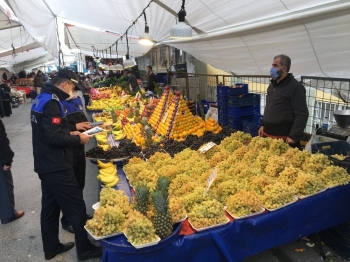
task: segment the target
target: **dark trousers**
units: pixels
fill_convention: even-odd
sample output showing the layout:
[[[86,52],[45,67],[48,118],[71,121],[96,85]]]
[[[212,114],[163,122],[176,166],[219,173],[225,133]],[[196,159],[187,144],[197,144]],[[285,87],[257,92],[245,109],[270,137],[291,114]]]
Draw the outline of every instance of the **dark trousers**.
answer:
[[[90,95],[83,95],[85,104],[85,108],[87,109],[88,104],[89,106],[90,99]]]
[[[0,117],[4,117],[5,115],[5,113],[3,105],[3,101],[4,100],[0,99]]]
[[[9,117],[12,113],[11,102],[9,101],[4,101],[3,99],[3,107],[5,116]]]
[[[5,224],[10,222],[14,219],[16,212],[14,208],[15,204],[14,199],[14,192],[13,179],[11,171],[7,171],[3,170],[3,167],[1,161],[0,164],[0,219],[2,224]]]
[[[84,152],[80,153],[74,153],[73,159],[74,163],[73,166],[74,174],[80,189],[82,193],[85,185],[86,161],[86,160]],[[61,223],[62,225],[66,225],[69,224],[69,223],[64,213],[61,219]]]
[[[73,169],[69,169],[71,170],[59,171],[53,173],[39,174],[41,180],[42,192],[41,228],[44,253],[54,252],[60,243],[58,236],[59,234],[59,223],[60,209],[62,211],[73,228],[75,233],[75,238],[77,253],[80,254],[91,248],[90,243],[87,238],[87,234],[84,228],[84,226],[86,219],[86,207],[84,202],[82,193],[75,177]]]

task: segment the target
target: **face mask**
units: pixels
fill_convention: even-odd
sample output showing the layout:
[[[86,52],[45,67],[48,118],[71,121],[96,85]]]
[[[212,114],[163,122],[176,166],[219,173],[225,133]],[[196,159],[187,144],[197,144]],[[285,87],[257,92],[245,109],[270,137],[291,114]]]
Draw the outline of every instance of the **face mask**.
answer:
[[[273,67],[270,69],[270,74],[273,80],[275,80],[279,78],[280,76],[280,75],[277,68]]]

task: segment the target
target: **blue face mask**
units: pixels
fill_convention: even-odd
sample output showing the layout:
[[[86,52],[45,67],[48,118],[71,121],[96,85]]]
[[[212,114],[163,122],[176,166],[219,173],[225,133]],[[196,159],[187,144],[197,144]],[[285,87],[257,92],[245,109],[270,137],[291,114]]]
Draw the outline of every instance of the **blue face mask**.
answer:
[[[275,80],[281,75],[278,73],[278,69],[274,67],[273,66],[270,70],[270,74],[273,80]]]

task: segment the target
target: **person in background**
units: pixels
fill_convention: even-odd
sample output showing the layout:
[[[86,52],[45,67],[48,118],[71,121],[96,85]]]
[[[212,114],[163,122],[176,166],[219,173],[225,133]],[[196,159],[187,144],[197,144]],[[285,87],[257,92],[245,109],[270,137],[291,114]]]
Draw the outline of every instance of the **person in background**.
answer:
[[[147,86],[146,85],[145,91],[149,91],[154,92],[155,88],[154,82],[155,83],[157,83],[157,79],[155,74],[153,73],[153,69],[151,65],[147,65],[149,66],[146,66],[146,70],[149,76]]]
[[[116,79],[119,79],[122,75],[119,69],[118,71],[117,69],[116,73],[116,77],[115,75]]]
[[[11,96],[11,88],[5,83],[1,84],[0,85],[0,89],[2,89],[2,102],[3,106],[4,114],[6,117],[10,117],[12,113]]]
[[[60,243],[59,238],[59,218],[61,210],[74,230],[78,259],[84,261],[90,258],[96,258],[101,257],[102,253],[101,247],[94,246],[88,239],[87,233],[84,227],[86,220],[86,208],[82,193],[74,174],[73,165],[73,152],[72,147],[87,143],[92,136],[81,133],[77,131],[71,132],[65,113],[65,110],[61,101],[65,100],[71,97],[73,89],[79,85],[79,78],[71,71],[67,69],[61,69],[57,73],[52,81],[44,83],[44,91],[35,100],[31,109],[32,142],[33,146],[34,164],[34,169],[41,181],[42,196],[41,227],[43,247],[46,260],[50,260],[58,254],[66,252],[74,247],[74,243],[70,242],[65,244]]]
[[[289,73],[291,65],[291,59],[285,55],[279,55],[274,58],[270,72],[272,79],[267,91],[266,103],[262,125],[258,132],[260,136],[263,136],[275,138],[283,138],[291,147],[300,147],[300,140],[306,126],[309,115],[306,100],[306,91],[304,86],[294,78],[293,74]]]
[[[130,88],[133,92],[136,92],[138,87],[137,79],[136,79],[135,75],[133,75],[131,70],[129,70],[127,71],[128,79],[127,83]]]
[[[4,83],[8,83],[8,77],[5,71],[2,75],[2,79]]]
[[[11,222],[23,216],[25,211],[15,211],[15,205],[13,179],[11,171],[11,167],[14,155],[14,154],[10,147],[10,143],[6,133],[4,125],[0,119],[0,165],[0,219],[2,224],[6,224]]]
[[[36,76],[35,75],[33,82],[34,80],[34,86],[36,89],[38,96],[41,92],[41,90],[43,86],[43,84],[45,81],[45,77],[42,72],[43,71],[39,70]]]
[[[3,98],[4,92],[2,88],[0,88],[0,118],[4,118],[5,117],[5,113],[3,105]]]
[[[21,70],[18,75],[20,79],[25,78],[26,78],[26,72],[23,70]]]
[[[12,84],[16,84],[17,77],[12,73],[12,75],[10,79],[10,83]]]
[[[87,109],[88,104],[89,106],[90,100],[90,93],[91,87],[89,83],[89,78],[84,76],[81,79],[81,84],[82,82],[83,89],[82,91],[85,104],[85,109]]]
[[[87,119],[83,111],[83,105],[81,99],[78,95],[78,91],[79,90],[75,89],[73,95],[66,100],[62,101],[63,106],[65,109],[67,119],[70,127],[70,131],[85,131],[91,128]],[[83,144],[79,144],[73,148],[73,168],[75,177],[79,185],[80,190],[83,192],[85,185],[86,162],[85,153],[85,148]],[[63,229],[71,233],[75,233],[72,226],[68,221],[64,214],[61,219],[61,224]]]

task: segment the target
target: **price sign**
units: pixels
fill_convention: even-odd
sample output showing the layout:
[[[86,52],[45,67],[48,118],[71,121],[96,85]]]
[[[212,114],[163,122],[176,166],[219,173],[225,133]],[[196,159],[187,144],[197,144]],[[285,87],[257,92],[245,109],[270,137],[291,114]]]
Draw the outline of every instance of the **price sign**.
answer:
[[[115,138],[114,140],[114,135],[112,133],[108,133],[107,137],[108,143],[110,146],[118,146],[116,143]]]
[[[214,142],[210,142],[202,146],[199,150],[199,152],[204,154],[205,153],[215,146],[216,144]]]
[[[214,181],[217,176],[217,171],[216,166],[213,171],[208,178],[206,182],[206,187],[205,194],[207,193],[210,187]]]

